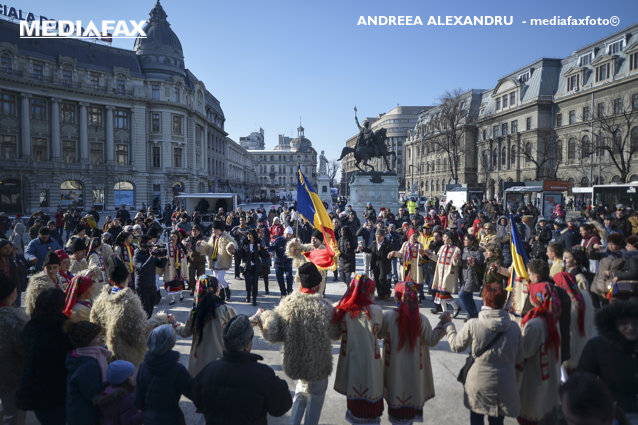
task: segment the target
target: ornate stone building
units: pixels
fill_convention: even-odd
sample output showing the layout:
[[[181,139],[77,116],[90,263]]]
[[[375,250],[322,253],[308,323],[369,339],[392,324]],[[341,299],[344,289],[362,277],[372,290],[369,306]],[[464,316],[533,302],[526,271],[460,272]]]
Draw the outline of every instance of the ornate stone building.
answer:
[[[216,191],[229,179],[226,161],[227,147],[224,115],[219,102],[185,66],[181,43],[170,27],[163,7],[157,2],[145,27],[147,38],[137,38],[133,51],[72,39],[19,39],[18,24],[0,20],[0,210],[14,213],[74,206],[87,208],[91,206],[111,210],[120,205],[137,206],[170,202],[179,191],[195,192]]]
[[[237,143],[228,137],[226,137],[226,141],[227,151],[225,156],[227,159],[226,163],[227,167],[227,186],[222,191],[238,194],[241,203],[248,199],[253,199],[258,192],[259,189],[253,161],[253,157],[249,151],[243,146]]]

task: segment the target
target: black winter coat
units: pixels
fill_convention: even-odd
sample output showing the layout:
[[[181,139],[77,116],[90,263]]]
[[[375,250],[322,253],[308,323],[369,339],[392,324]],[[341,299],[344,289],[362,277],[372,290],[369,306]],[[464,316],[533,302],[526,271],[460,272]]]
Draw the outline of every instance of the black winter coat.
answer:
[[[136,380],[137,384],[134,403],[136,407],[144,412],[144,425],[185,425],[184,415],[179,406],[179,400],[182,394],[192,400],[192,378],[185,367],[178,362],[180,354],[176,351],[169,351],[161,355],[155,355],[147,351],[145,358],[138,371]]]
[[[141,249],[135,250],[133,261],[135,277],[135,284],[137,288],[156,288],[156,281],[155,277],[156,273],[156,267],[162,268],[166,263],[166,258],[161,259],[156,257],[151,256],[149,252]]]
[[[245,270],[255,271],[257,272],[261,271],[262,257],[262,250],[261,243],[257,243],[254,247],[251,253],[249,241],[246,238],[239,249],[239,257],[244,265]]]
[[[338,240],[338,247],[340,252],[339,259],[339,270],[343,273],[354,273],[356,270],[356,252],[357,244],[355,238],[348,239],[344,237]]]
[[[23,330],[24,356],[22,376],[16,397],[16,406],[22,410],[45,410],[65,407],[67,378],[66,367],[66,356],[73,348],[63,328],[63,324],[69,319],[64,314],[34,314]]]
[[[393,250],[388,241],[386,239],[379,247],[375,239],[372,243],[369,248],[364,248],[364,251],[372,254],[370,262],[372,271],[375,277],[379,277],[383,278],[392,272],[391,263],[391,259],[387,258],[388,254]]]
[[[286,382],[275,375],[274,371],[266,365],[259,363],[263,358],[258,355],[246,352],[224,351],[223,357],[208,364],[195,378],[193,382],[193,400],[198,410],[205,415],[207,425],[223,425],[227,424],[242,425],[267,425],[267,413],[276,417],[284,415],[290,408],[292,404],[292,399]]]
[[[618,280],[638,280],[638,251],[626,251],[622,257],[625,261],[622,269],[615,272],[618,278]]]

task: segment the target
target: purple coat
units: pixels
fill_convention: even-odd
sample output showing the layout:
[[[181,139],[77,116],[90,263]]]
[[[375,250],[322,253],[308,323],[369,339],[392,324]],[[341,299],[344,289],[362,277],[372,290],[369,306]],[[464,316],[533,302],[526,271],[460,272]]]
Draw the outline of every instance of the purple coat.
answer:
[[[97,400],[97,403],[103,415],[103,425],[143,425],[143,413],[134,406],[134,392],[128,392],[125,388],[108,386]]]

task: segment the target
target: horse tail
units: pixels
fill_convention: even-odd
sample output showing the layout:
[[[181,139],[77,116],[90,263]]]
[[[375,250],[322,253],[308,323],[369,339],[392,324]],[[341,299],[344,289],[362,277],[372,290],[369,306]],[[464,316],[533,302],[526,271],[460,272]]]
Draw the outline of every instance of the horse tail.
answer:
[[[350,153],[354,153],[355,150],[352,148],[347,146],[343,148],[340,158],[338,159],[339,161],[343,159],[344,157]]]

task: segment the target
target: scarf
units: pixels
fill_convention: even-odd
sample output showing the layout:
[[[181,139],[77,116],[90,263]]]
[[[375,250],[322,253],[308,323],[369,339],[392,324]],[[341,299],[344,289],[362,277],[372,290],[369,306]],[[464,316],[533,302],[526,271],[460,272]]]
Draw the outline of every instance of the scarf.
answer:
[[[345,314],[349,312],[352,318],[356,318],[363,310],[369,319],[370,313],[367,307],[373,303],[370,298],[375,289],[375,282],[366,276],[361,274],[356,274],[339,303],[335,308],[333,319],[333,323],[339,323]]]
[[[212,256],[213,261],[215,261],[217,260],[218,252],[218,246],[219,236],[215,236],[214,243],[213,251]]]
[[[72,279],[71,282],[66,290],[65,308],[63,312],[66,316],[71,317],[72,310],[75,305],[78,301],[78,297],[84,293],[90,288],[93,283],[92,279],[88,277],[77,276]]]
[[[216,292],[219,286],[219,282],[215,277],[208,275],[204,274],[199,277],[196,282],[196,286],[194,296],[194,307],[197,307],[208,293],[212,293]]]
[[[79,356],[89,357],[95,359],[97,362],[101,372],[101,378],[102,382],[106,382],[106,373],[108,364],[108,360],[112,355],[113,353],[103,346],[91,346],[87,347],[80,347],[73,350],[72,355]]]
[[[568,294],[573,304],[577,306],[578,310],[577,323],[579,332],[581,336],[585,336],[584,324],[585,310],[586,306],[581,292],[578,286],[574,275],[570,273],[560,272],[553,277],[555,284],[565,290]]]
[[[407,264],[416,257],[418,256],[419,242],[417,241],[413,243],[407,243],[406,251],[404,255],[404,266],[407,267]]]
[[[133,258],[133,250],[131,245],[127,244],[123,244],[122,247],[122,252],[124,263],[128,266],[130,274],[134,273]]]
[[[397,324],[399,331],[399,337],[398,350],[401,350],[407,339],[409,346],[409,351],[413,351],[417,339],[421,333],[421,323],[419,309],[419,304],[417,292],[413,283],[409,282],[400,282],[395,287],[395,294],[399,294],[401,297],[396,311],[398,311]]]
[[[170,242],[168,244],[168,252],[169,256],[173,261],[175,265],[176,270],[180,269],[181,265],[181,260],[182,256],[181,249],[179,245],[179,241],[176,245]]]
[[[559,348],[561,344],[561,340],[558,328],[558,322],[561,311],[559,297],[554,288],[547,282],[540,282],[529,286],[529,298],[533,308],[525,316],[522,320],[523,328],[529,320],[538,317],[542,318],[546,322],[548,333],[547,339],[543,344],[554,348],[556,359],[559,359]]]

